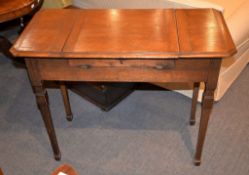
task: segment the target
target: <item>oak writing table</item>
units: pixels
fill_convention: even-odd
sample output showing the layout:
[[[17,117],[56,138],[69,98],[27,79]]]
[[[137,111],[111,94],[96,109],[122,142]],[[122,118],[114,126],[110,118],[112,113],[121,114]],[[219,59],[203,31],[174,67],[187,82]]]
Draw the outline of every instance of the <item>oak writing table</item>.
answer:
[[[235,53],[236,49],[221,13],[212,9],[186,9],[128,10],[118,10],[114,9],[104,10],[74,10],[45,10],[38,12],[19,38],[11,50],[15,56],[25,57],[28,72],[33,89],[36,96],[37,103],[42,115],[50,140],[56,160],[60,160],[61,156],[50,112],[47,94],[47,92],[43,85],[43,81],[58,81],[62,83],[67,81],[138,82],[193,82],[196,88],[199,82],[205,82],[205,90],[203,96],[201,118],[195,156],[195,164],[200,166],[203,145],[205,138],[209,118],[213,104],[214,98],[214,91],[216,86],[222,59]],[[64,97],[66,109],[70,108],[66,89],[64,89]],[[194,113],[196,100],[194,98],[191,118],[192,124],[195,119]]]

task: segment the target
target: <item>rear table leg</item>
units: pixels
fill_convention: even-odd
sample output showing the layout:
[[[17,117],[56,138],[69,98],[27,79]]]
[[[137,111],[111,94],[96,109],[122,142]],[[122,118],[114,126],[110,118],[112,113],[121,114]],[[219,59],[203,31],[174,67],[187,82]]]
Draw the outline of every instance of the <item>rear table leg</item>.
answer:
[[[199,90],[200,84],[201,83],[197,82],[195,84],[194,82],[193,94],[192,101],[191,114],[190,121],[190,125],[194,125],[196,121],[196,116],[195,118],[196,114],[196,109],[198,97]]]
[[[68,92],[66,85],[64,83],[60,83],[60,88],[63,99],[64,105],[66,112],[67,117],[66,117],[68,121],[72,121],[73,119],[73,115],[72,113],[69,99]]]

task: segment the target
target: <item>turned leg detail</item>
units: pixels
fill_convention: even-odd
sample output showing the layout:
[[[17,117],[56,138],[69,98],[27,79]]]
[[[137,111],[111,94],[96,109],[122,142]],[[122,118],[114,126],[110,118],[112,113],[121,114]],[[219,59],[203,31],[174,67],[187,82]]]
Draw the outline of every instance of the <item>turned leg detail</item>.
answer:
[[[61,158],[61,156],[58,144],[54,127],[49,107],[47,95],[47,91],[41,86],[36,86],[34,87],[33,87],[36,98],[37,104],[41,113],[47,131],[50,141],[54,154],[54,156],[56,160],[60,160]]]
[[[196,121],[196,110],[198,98],[198,96],[200,84],[199,82],[195,83],[194,82],[193,92],[192,101],[191,112],[190,121],[190,125],[194,125]]]
[[[63,99],[65,109],[67,117],[66,117],[68,121],[72,121],[73,119],[73,115],[72,113],[69,99],[68,92],[66,85],[64,83],[60,83],[60,88]]]

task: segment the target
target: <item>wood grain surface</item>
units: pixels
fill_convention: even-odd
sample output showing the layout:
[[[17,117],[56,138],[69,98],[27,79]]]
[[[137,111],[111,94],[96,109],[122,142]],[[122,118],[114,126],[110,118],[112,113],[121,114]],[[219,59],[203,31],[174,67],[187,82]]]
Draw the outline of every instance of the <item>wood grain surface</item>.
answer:
[[[25,30],[12,49],[12,53],[16,56],[36,57],[75,58],[142,58],[140,59],[152,58],[173,58],[226,57],[236,52],[234,44],[223,18],[222,14],[212,9],[193,9],[189,10],[183,9],[173,10],[175,9],[139,10],[119,10],[115,9],[101,10],[56,9],[58,10],[44,10],[36,14],[34,18]]]
[[[231,38],[231,36],[224,21],[222,14],[216,10],[210,9],[195,10],[191,9],[180,9],[176,11],[176,16],[178,28],[179,40],[180,53],[180,57],[193,57],[227,57],[235,52],[235,46]]]
[[[34,9],[40,4],[42,0],[1,0],[0,3],[0,23],[11,20],[16,18],[21,17],[29,13]]]

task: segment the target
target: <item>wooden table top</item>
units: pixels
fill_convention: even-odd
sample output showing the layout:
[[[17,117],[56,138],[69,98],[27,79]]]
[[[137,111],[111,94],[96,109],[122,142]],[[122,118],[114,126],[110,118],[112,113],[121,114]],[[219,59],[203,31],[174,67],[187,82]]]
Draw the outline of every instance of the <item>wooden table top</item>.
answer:
[[[144,10],[119,10],[115,9],[97,10],[54,9],[52,10],[43,10],[37,13],[30,23],[26,28],[11,50],[15,56],[30,57],[73,58],[121,58],[132,59],[136,58],[145,59],[185,58],[216,57],[226,57],[231,55],[237,51],[221,13],[212,9],[166,9]]]
[[[33,10],[33,8],[35,8],[38,3],[39,5],[39,0],[1,0],[0,3],[0,23],[14,19],[22,16],[27,14]]]

